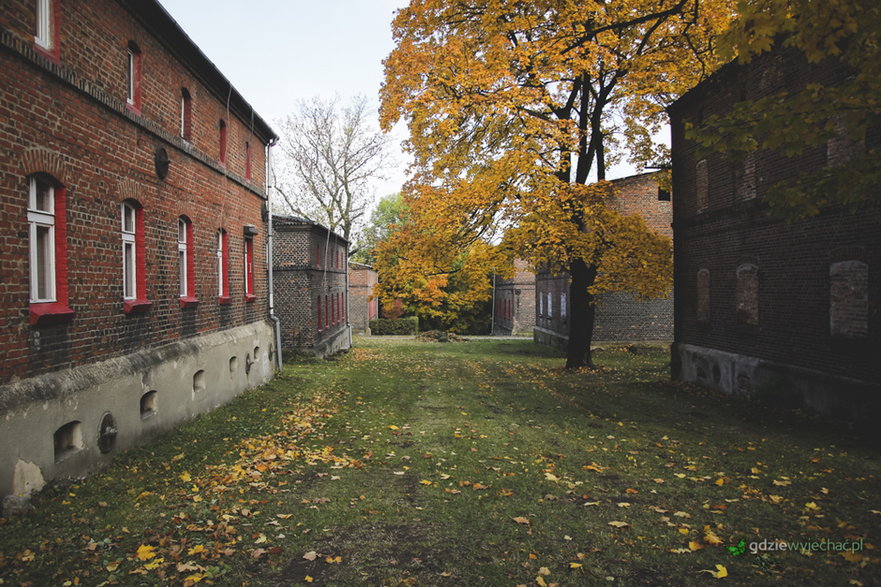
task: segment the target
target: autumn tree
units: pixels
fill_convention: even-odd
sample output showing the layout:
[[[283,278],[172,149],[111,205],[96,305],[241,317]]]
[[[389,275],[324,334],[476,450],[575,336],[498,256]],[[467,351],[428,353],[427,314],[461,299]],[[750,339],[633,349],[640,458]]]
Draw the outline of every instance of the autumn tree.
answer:
[[[719,41],[721,56],[747,63],[756,56],[774,49],[795,48],[812,64],[832,59],[847,74],[843,82],[829,86],[810,84],[797,91],[779,92],[757,100],[737,103],[729,114],[709,117],[698,126],[690,125],[686,135],[709,148],[737,157],[759,149],[774,149],[791,156],[834,138],[846,138],[860,145],[846,163],[810,171],[796,178],[773,185],[764,198],[773,210],[790,219],[814,216],[827,205],[845,205],[854,211],[881,204],[881,127],[881,8],[875,0],[758,0],[738,3],[739,15]]]
[[[375,261],[374,250],[378,243],[388,238],[394,229],[403,222],[405,211],[402,197],[400,191],[381,198],[371,213],[369,221],[365,225],[350,255],[352,261],[372,265]]]
[[[411,208],[429,210],[422,216],[427,225],[410,227],[414,239],[436,230],[451,239],[442,246],[463,251],[471,244],[496,238],[510,228],[503,250],[570,272],[572,309],[567,367],[591,366],[590,345],[596,294],[630,287],[645,296],[663,295],[670,287],[670,243],[650,234],[642,222],[625,218],[604,204],[609,184],[589,185],[594,177],[603,182],[607,166],[627,151],[638,161],[665,159],[667,154],[650,140],[664,119],[663,106],[717,66],[711,40],[725,27],[731,12],[727,0],[506,1],[472,0],[465,2],[414,0],[397,14],[392,26],[397,47],[385,61],[386,77],[381,93],[381,123],[386,130],[403,118],[411,130],[408,146],[414,156],[414,179],[404,198]],[[409,248],[411,258],[420,247]]]
[[[505,264],[500,250],[482,238],[466,238],[456,232],[462,228],[453,223],[435,222],[437,210],[434,206],[409,205],[401,209],[401,217],[384,238],[378,241],[374,249],[374,267],[379,272],[377,292],[382,303],[388,306],[399,300],[405,304],[407,311],[445,329],[461,328],[469,323],[475,309],[492,296],[490,274],[493,267]],[[443,214],[453,214],[449,206],[456,207],[458,200],[444,197],[429,185],[411,189],[409,202],[429,202],[448,204]]]
[[[371,126],[371,114],[366,97],[357,96],[348,105],[341,105],[338,98],[328,100],[317,97],[299,102],[295,112],[277,123],[280,133],[279,156],[275,166],[275,180],[276,200],[289,212],[324,225],[351,241],[374,199],[372,180],[380,178],[387,161],[387,137]]]

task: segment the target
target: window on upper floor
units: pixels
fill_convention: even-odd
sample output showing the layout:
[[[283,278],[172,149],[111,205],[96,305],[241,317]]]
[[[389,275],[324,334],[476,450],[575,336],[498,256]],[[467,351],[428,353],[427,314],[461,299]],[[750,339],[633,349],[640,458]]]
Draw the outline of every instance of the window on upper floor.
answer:
[[[27,214],[29,229],[30,318],[31,324],[41,324],[72,317],[73,313],[67,306],[66,219],[65,189],[52,177],[41,173],[30,176],[28,182],[29,188]]]
[[[139,111],[141,107],[141,67],[142,55],[139,46],[133,41],[129,41],[127,51],[126,82],[127,80],[126,99],[126,104],[134,110]]]
[[[219,160],[221,164],[226,165],[227,159],[227,126],[224,120],[222,118],[219,123]]]
[[[36,0],[36,21],[34,42],[40,47],[48,51],[53,51],[56,47],[54,13],[54,2],[58,0]]]
[[[223,304],[230,303],[231,299],[229,285],[229,264],[228,235],[226,231],[222,228],[217,231],[217,247],[216,252],[218,283],[218,297],[219,303]]]
[[[180,136],[187,141],[192,141],[192,99],[190,93],[187,88],[181,88],[180,109]]]
[[[245,144],[245,177],[249,182],[252,178],[251,165],[251,151],[250,142],[246,141]]]

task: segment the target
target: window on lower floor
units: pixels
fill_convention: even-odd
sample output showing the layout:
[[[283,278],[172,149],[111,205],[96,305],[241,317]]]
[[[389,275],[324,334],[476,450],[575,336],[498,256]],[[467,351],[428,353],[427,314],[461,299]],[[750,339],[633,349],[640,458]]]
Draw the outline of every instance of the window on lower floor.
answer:
[[[229,290],[229,275],[228,266],[229,262],[228,241],[228,233],[223,229],[219,229],[217,233],[217,239],[216,260],[218,280],[218,296],[221,302],[228,300],[230,295]]]
[[[30,245],[30,294],[31,302],[56,302],[56,265],[55,226],[56,222],[55,209],[55,185],[49,176],[35,175],[29,179],[29,195],[28,214]]]
[[[195,300],[193,224],[187,216],[181,216],[178,220],[178,243],[177,241],[178,255],[179,295],[183,304]]]
[[[256,298],[254,291],[254,278],[253,255],[253,238],[246,238],[244,241],[244,283],[245,297],[247,301],[251,301]]]
[[[869,334],[868,320],[869,316],[868,264],[858,260],[845,260],[830,264],[830,334],[835,337],[846,338],[866,338]]]
[[[696,309],[696,317],[699,322],[709,322],[710,318],[710,273],[708,269],[700,269],[697,274]]]
[[[755,325],[759,325],[759,293],[758,270],[755,265],[747,263],[739,266],[736,271],[736,302],[737,322],[742,324]]]

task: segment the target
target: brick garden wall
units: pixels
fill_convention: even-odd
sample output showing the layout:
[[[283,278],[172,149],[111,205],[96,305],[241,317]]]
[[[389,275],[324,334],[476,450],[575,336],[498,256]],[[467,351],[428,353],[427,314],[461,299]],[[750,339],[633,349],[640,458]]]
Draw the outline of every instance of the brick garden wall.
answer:
[[[535,274],[530,271],[525,261],[518,259],[514,261],[515,275],[509,279],[496,279],[495,286],[494,330],[494,334],[514,334],[522,332],[530,332],[535,325]]]

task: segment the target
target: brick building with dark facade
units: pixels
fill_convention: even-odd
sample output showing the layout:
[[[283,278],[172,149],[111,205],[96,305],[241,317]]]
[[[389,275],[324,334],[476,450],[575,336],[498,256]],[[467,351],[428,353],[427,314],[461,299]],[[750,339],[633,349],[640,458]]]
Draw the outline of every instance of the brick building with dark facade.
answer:
[[[597,299],[593,340],[600,342],[633,342],[637,341],[668,342],[673,339],[673,299],[639,299],[630,292],[602,293]],[[659,186],[659,172],[651,172],[614,180],[614,194],[609,204],[624,214],[639,214],[651,230],[672,239],[672,209],[670,192]],[[570,282],[568,273],[554,275],[541,270],[536,276],[536,288],[534,340],[540,343],[564,347],[568,341],[570,312],[568,297]]]
[[[758,151],[736,160],[717,153],[702,155],[694,143],[684,138],[684,124],[728,111],[737,101],[754,100],[783,91],[796,91],[808,84],[833,85],[851,74],[831,61],[812,66],[795,50],[774,50],[745,65],[731,63],[669,107],[672,125],[675,249],[675,341],[672,351],[673,376],[684,381],[696,381],[729,394],[760,395],[850,417],[875,418],[881,413],[881,283],[881,210],[856,215],[828,206],[813,218],[787,223],[772,216],[762,198],[773,183],[835,164],[872,145],[879,145],[877,132],[855,141],[842,136],[789,157],[775,151]]]
[[[348,244],[345,239],[321,225],[298,217],[273,215],[273,262],[275,311],[281,323],[281,342],[283,350],[304,351],[324,358],[351,347],[351,334],[348,321],[347,269]]]
[[[348,264],[349,270],[349,280],[348,284],[349,298],[349,323],[354,333],[370,334],[369,321],[379,317],[379,299],[373,296],[374,287],[378,281],[378,274],[371,266],[353,262]]]
[[[516,259],[514,263],[514,276],[509,279],[496,278],[494,282],[494,304],[492,332],[496,335],[509,335],[532,331],[535,325],[535,301],[536,279],[535,274],[528,269],[528,265],[524,260]]]
[[[274,339],[267,312],[267,292],[264,165],[266,147],[276,136],[159,4],[152,0],[6,0],[0,13],[0,222],[4,244],[0,264],[0,494],[13,500],[40,488],[47,479],[81,475],[125,449],[219,404],[273,376]]]

